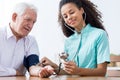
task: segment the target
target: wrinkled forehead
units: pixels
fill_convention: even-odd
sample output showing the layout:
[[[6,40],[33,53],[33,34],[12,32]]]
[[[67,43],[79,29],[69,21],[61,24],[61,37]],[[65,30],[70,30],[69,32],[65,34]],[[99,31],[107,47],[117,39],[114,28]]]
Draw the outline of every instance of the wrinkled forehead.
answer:
[[[26,9],[22,15],[25,19],[31,19],[35,21],[37,20],[37,14],[34,10],[30,9]]]

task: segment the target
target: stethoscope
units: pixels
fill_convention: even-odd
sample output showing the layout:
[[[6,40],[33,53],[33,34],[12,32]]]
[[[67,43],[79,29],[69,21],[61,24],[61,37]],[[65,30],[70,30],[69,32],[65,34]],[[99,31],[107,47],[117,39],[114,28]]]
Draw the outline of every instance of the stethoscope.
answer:
[[[71,60],[68,61],[74,61],[80,50],[82,41],[82,31],[85,27],[84,25],[81,30],[78,34],[81,34],[81,36],[79,41],[79,45],[77,49],[75,54],[74,55]],[[65,61],[69,60],[67,59],[69,55],[67,55],[69,54],[64,52],[60,54],[59,55],[60,59],[64,61]],[[64,24],[65,28],[66,27],[74,33],[76,33],[76,31],[71,28],[65,23]],[[62,62],[59,63],[59,68],[58,73],[59,73],[61,68]],[[86,13],[84,11],[84,22],[86,19]]]
[[[75,54],[71,60],[72,61],[74,61],[75,57],[78,55],[80,47],[81,47],[82,40],[82,31],[85,27],[84,25],[81,30],[78,34],[81,34],[80,40],[79,41],[79,45],[77,49]],[[65,23],[64,24],[65,28],[66,27],[73,32],[76,33],[76,31],[71,28]],[[86,13],[84,11],[84,22],[86,19]],[[63,53],[61,54],[62,56],[66,55],[68,54],[67,53]],[[64,55],[62,55],[62,54],[63,54]],[[69,56],[67,56],[67,57],[68,57]]]
[[[60,61],[58,71],[57,70],[56,74],[60,74],[59,73],[62,68],[62,63],[69,60],[68,59],[69,54],[64,52],[63,52],[59,54]],[[80,40],[79,41],[79,45],[74,55],[71,60],[68,61],[75,61],[75,59],[79,52],[81,46],[82,40],[82,32],[77,33],[80,34],[81,34]],[[75,33],[76,31],[72,29],[68,26],[65,24],[66,27]],[[83,29],[85,27],[81,28]],[[82,30],[81,30],[81,31],[82,31]]]

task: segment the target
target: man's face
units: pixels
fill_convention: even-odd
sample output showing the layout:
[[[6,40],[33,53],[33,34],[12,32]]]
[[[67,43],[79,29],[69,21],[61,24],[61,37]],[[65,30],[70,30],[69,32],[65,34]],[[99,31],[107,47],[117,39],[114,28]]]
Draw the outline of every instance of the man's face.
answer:
[[[21,38],[27,36],[32,29],[35,22],[36,22],[37,14],[35,13],[36,12],[30,9],[26,9],[26,11],[21,15],[16,15],[16,19],[14,21],[14,25],[13,30],[15,34],[15,35],[17,38]]]

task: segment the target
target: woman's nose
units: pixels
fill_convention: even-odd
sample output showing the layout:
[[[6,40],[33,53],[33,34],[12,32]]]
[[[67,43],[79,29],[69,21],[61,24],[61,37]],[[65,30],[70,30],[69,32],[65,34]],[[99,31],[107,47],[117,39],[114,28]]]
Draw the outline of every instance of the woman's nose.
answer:
[[[68,20],[71,20],[72,18],[73,17],[69,15],[68,18]]]

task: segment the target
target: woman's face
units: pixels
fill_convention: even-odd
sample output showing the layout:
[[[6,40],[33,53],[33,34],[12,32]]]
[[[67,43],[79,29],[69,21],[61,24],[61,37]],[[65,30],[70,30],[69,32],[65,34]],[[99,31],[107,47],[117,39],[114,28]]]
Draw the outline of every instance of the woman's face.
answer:
[[[83,8],[78,9],[78,8],[75,4],[71,3],[66,3],[68,4],[63,5],[61,9],[61,13],[64,20],[66,24],[76,29],[76,30],[80,30],[81,28],[82,26],[83,28],[83,22],[84,22],[82,14],[84,13],[84,12]]]

